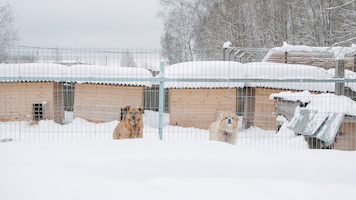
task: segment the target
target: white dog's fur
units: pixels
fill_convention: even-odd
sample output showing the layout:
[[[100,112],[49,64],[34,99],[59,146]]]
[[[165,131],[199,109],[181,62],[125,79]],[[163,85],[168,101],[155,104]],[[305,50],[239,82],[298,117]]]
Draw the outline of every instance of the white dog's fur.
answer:
[[[212,123],[209,128],[209,138],[210,140],[226,142],[235,145],[238,132],[238,119],[237,115],[229,111],[226,112],[222,112],[222,113],[215,122]]]

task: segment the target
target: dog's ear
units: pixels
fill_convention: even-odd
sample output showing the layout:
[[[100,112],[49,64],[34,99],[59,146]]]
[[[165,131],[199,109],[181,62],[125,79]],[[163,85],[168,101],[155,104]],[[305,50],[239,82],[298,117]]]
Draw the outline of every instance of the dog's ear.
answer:
[[[223,116],[225,112],[223,111],[217,119],[217,121],[220,121]]]
[[[122,121],[124,117],[124,110],[125,109],[121,108],[120,117],[120,121]]]
[[[125,108],[121,108],[121,116],[120,121],[125,120],[126,115],[130,108],[130,106],[126,106]]]
[[[239,121],[239,117],[236,115],[233,116],[236,117],[236,120]]]
[[[144,109],[143,108],[139,108],[139,110],[143,115],[144,113]]]

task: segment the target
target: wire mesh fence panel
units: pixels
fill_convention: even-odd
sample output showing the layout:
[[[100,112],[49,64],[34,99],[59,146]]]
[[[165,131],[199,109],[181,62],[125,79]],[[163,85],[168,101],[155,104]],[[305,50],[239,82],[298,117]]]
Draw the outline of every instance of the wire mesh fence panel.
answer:
[[[345,53],[343,78],[338,75],[332,64],[338,63],[329,51],[312,52],[281,52],[277,49],[257,49],[225,48],[206,51],[193,51],[192,60],[183,60],[185,52],[171,52],[175,59],[165,56],[168,52],[152,49],[110,49],[88,48],[43,48],[17,46],[8,52],[7,58],[0,66],[0,139],[11,138],[18,141],[110,140],[116,137],[123,138],[161,138],[166,141],[181,140],[217,140],[243,147],[262,148],[310,148],[350,150],[356,150],[355,131],[356,118],[354,56],[354,49]],[[164,72],[159,68],[164,62]]]

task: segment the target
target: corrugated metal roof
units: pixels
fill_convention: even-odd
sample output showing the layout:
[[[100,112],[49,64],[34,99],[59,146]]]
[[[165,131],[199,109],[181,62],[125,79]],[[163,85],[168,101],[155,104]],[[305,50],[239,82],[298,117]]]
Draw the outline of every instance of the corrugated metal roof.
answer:
[[[50,63],[26,63],[20,64],[0,64],[0,82],[74,82],[78,83],[101,84],[119,85],[142,86],[146,86],[151,87],[153,77],[152,73],[145,69],[139,68],[119,67],[88,65],[78,65],[68,66]]]
[[[295,132],[303,135],[307,135],[321,140],[330,144],[334,142],[335,137],[342,122],[345,114],[343,113],[322,112],[315,110],[301,110],[299,115],[295,116],[291,121],[288,127],[291,130]]]

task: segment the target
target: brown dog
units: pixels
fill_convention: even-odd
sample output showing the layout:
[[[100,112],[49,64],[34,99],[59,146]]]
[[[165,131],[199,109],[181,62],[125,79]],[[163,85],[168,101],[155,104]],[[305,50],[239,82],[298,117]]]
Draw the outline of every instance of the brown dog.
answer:
[[[120,122],[116,127],[113,133],[113,139],[118,139],[137,138],[143,138],[143,130],[144,126],[143,122],[142,115],[144,112],[144,110],[140,108],[130,107],[128,106],[123,109],[122,108],[121,118],[122,118]]]
[[[212,123],[209,128],[209,139],[212,140],[226,142],[231,144],[235,144],[238,132],[238,117],[234,113],[227,111],[229,112],[222,112],[222,113],[215,122]]]

